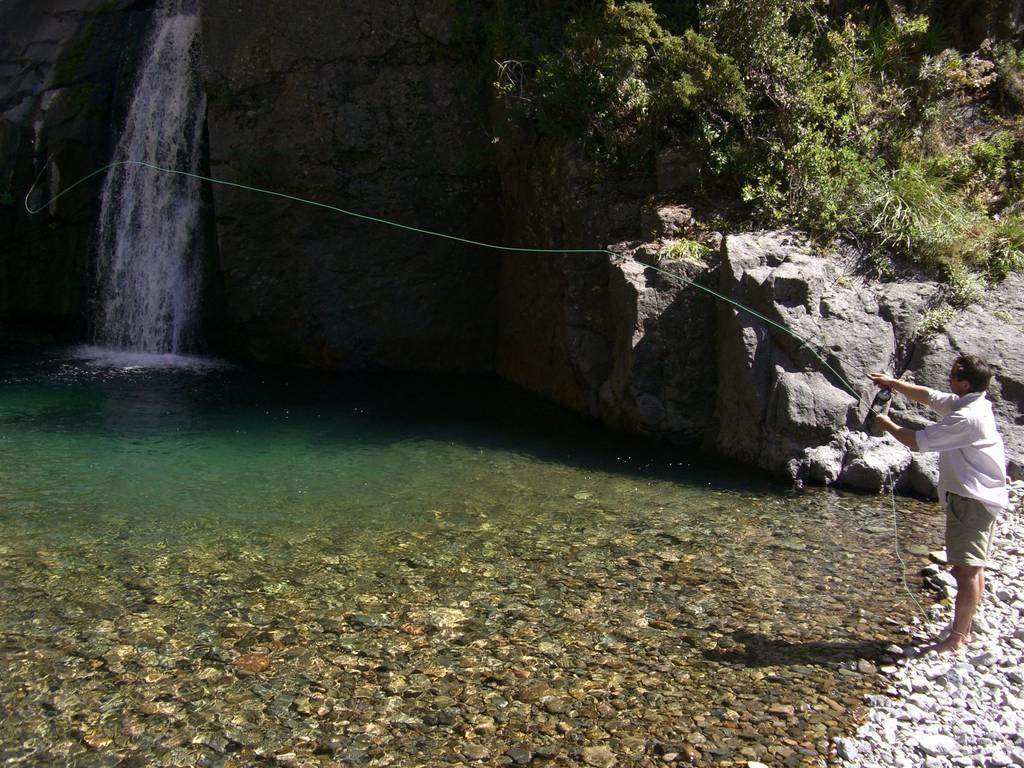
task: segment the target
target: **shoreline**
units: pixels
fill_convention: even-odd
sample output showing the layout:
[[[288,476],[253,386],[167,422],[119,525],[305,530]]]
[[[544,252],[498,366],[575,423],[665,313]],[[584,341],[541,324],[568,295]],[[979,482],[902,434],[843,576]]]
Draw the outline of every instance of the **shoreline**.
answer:
[[[1010,505],[998,521],[991,562],[986,571],[986,591],[974,623],[974,638],[962,652],[940,656],[919,653],[912,647],[884,695],[866,696],[865,703],[869,708],[867,720],[852,737],[836,739],[835,746],[839,764],[853,768],[939,768],[1024,766],[1024,697],[1020,696],[1024,675],[1024,569],[1024,481],[1010,483]],[[932,622],[913,633],[923,641],[939,637],[952,618],[952,604],[944,602],[931,607]]]

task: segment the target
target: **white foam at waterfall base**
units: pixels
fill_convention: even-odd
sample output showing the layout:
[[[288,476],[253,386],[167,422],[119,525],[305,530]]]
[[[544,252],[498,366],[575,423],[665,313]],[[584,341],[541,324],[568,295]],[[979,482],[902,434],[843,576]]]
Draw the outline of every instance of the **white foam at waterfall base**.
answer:
[[[155,173],[150,169],[132,165],[115,168],[106,177],[102,196],[97,255],[98,309],[94,318],[94,341],[103,347],[149,353],[181,354],[195,347],[202,271],[200,212],[202,191],[197,180],[177,175]],[[182,13],[180,1],[163,3],[156,12],[145,56],[136,79],[128,115],[113,160],[133,160],[194,173],[198,172],[205,102],[196,67],[199,42],[199,21],[196,13]]]
[[[82,345],[68,350],[67,355],[71,359],[91,367],[118,370],[124,372],[169,369],[179,369],[195,371],[224,370],[232,367],[230,363],[214,357],[195,355],[185,355],[170,353],[149,353],[111,349],[89,345]]]

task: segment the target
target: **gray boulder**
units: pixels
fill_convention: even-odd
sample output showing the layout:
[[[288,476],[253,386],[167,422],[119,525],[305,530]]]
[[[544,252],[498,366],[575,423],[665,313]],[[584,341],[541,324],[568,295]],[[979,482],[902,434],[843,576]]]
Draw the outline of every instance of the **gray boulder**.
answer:
[[[938,472],[938,455],[933,453],[922,453],[914,452],[910,465],[903,474],[899,490],[918,496],[933,499],[937,497]]]
[[[848,487],[881,492],[896,486],[913,461],[912,452],[889,436],[882,438],[875,438],[863,433],[849,432],[845,437],[847,448],[842,469],[838,478],[838,483]]]
[[[722,293],[753,309],[756,314],[723,303],[719,308],[717,420],[714,447],[728,456],[777,472],[787,471],[808,481],[871,490],[886,488],[891,479],[901,490],[933,497],[937,478],[936,456],[912,453],[889,437],[867,436],[862,427],[876,389],[867,381],[866,373],[880,369],[932,388],[946,389],[949,367],[957,355],[971,351],[992,362],[996,372],[990,394],[1006,446],[1010,476],[1020,479],[1024,462],[1024,352],[1019,333],[1024,324],[1024,276],[1014,274],[990,293],[982,304],[958,311],[940,332],[920,333],[921,321],[927,311],[941,304],[941,290],[932,283],[866,284],[854,288],[828,254],[816,254],[800,237],[788,232],[760,232],[728,237],[723,244]],[[899,423],[918,430],[938,418],[925,408],[898,397],[893,400],[891,416]]]
[[[654,241],[663,238],[671,238],[685,234],[694,224],[693,210],[688,206],[676,203],[660,202],[653,202],[641,207],[641,233],[646,240]]]
[[[718,430],[713,442],[720,452],[775,472],[792,471],[805,459],[805,450],[828,445],[836,434],[860,427],[874,391],[866,377],[866,371],[888,369],[895,356],[895,340],[891,325],[878,315],[878,303],[871,293],[844,287],[832,262],[813,253],[805,241],[790,232],[766,232],[727,237],[723,243],[721,292],[754,312],[721,302],[718,313],[718,341],[719,385],[717,399]],[[814,470],[820,478],[838,476],[838,468],[821,462],[827,452],[819,454]]]

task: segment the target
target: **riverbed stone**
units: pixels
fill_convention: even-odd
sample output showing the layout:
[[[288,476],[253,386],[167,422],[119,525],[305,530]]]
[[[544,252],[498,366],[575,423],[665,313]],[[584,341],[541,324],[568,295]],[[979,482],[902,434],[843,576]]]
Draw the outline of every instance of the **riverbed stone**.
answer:
[[[957,742],[950,736],[939,734],[921,734],[915,738],[917,747],[928,756],[949,756],[954,754],[958,748]]]
[[[616,765],[618,761],[615,755],[608,747],[602,746],[589,746],[582,749],[582,757],[585,764],[594,768],[611,768]]]

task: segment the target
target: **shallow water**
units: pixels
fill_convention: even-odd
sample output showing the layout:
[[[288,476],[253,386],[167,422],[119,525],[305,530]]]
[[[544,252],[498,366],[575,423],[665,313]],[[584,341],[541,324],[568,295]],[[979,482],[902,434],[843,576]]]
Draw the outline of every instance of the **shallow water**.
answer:
[[[435,765],[443,763],[598,765],[608,749],[622,765],[662,765],[666,762],[808,764],[828,756],[830,738],[854,728],[863,695],[886,686],[873,664],[913,615],[893,549],[893,511],[889,497],[846,497],[820,490],[789,499],[782,488],[739,467],[714,467],[601,430],[489,379],[331,377],[306,373],[270,374],[190,359],[133,359],[86,349],[5,361],[0,386],[0,649],[6,673],[0,679],[0,758],[12,765]],[[940,541],[934,509],[900,499],[896,514],[909,573],[920,567],[922,546]]]

